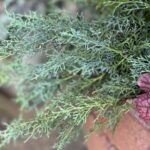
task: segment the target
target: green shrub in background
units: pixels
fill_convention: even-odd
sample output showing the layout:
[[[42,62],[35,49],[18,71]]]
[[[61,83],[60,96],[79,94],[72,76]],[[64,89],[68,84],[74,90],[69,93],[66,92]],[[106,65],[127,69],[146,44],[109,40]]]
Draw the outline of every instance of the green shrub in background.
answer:
[[[150,9],[149,1],[144,1],[140,0],[134,1],[123,0],[115,1],[100,1],[93,1],[93,6],[97,4],[97,9],[99,9],[99,17],[93,16],[93,20],[89,21],[83,16],[72,17],[64,15],[61,13],[56,13],[43,16],[33,13],[26,15],[11,15],[11,23],[9,26],[9,38],[0,42],[0,52],[4,69],[0,71],[3,75],[0,79],[1,83],[15,83],[18,92],[16,101],[20,104],[22,109],[32,108],[36,110],[36,116],[32,120],[26,121],[22,119],[17,120],[8,125],[6,130],[0,132],[1,146],[8,144],[11,140],[15,140],[21,137],[27,140],[44,135],[49,136],[50,132],[56,129],[59,133],[59,138],[58,143],[54,146],[59,150],[63,149],[64,144],[68,143],[76,137],[77,137],[91,111],[95,110],[99,116],[107,117],[108,121],[103,123],[95,122],[95,130],[104,127],[109,127],[114,128],[120,117],[132,107],[129,103],[121,104],[118,102],[123,98],[137,95],[139,91],[136,86],[137,77],[144,72],[149,72],[150,68],[149,62],[150,58],[150,21],[149,17]],[[31,59],[35,57],[39,53],[44,54],[47,61],[44,63],[35,64],[24,62],[24,57]],[[5,76],[7,69],[16,76],[11,81],[9,75]],[[6,61],[7,56],[16,58],[12,60]],[[108,9],[110,13],[106,13],[104,8]],[[83,9],[85,6],[89,7],[87,3],[83,8],[83,2],[81,1]],[[42,104],[42,108],[37,107]]]
[[[0,40],[5,39],[6,39],[8,34],[7,27],[10,21],[10,19],[7,14],[6,14],[4,10],[6,9],[11,13],[18,13],[23,14],[28,12],[30,10],[38,12],[36,13],[45,14],[46,12],[46,8],[47,0],[42,0],[44,1],[38,0],[29,0],[31,1],[25,0],[6,0],[2,2],[1,3],[0,5],[4,4],[2,5],[4,6],[1,6],[3,10],[0,14]]]

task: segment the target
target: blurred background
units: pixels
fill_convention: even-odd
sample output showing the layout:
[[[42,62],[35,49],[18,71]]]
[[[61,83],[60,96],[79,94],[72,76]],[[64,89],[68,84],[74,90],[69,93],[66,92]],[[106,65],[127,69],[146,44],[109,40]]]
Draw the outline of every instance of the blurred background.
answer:
[[[95,12],[94,6],[91,5],[90,7],[83,10],[84,4],[83,6],[81,2],[79,6],[77,1],[69,0],[0,0],[0,40],[4,40],[7,39],[8,35],[7,27],[9,24],[10,20],[8,16],[7,17],[7,12],[11,13],[15,13],[24,14],[29,13],[29,11],[34,11],[43,15],[45,15],[49,13],[53,13],[57,11],[65,15],[77,16],[78,15],[83,15],[88,19],[92,18],[91,17],[91,12],[96,14],[96,10]],[[16,96],[15,85],[8,86],[4,85],[1,85],[0,88],[0,130],[4,130],[5,128],[4,123],[8,123],[12,120],[18,116],[19,111],[19,107],[15,102],[14,104],[13,100]],[[57,131],[54,131],[52,135],[51,135],[49,139],[43,137],[37,140],[31,140],[26,143],[20,139],[20,140],[7,146],[4,150],[42,150],[54,150],[53,148],[53,144],[55,143],[57,136]],[[86,150],[86,148],[84,144],[83,134],[81,132],[81,135],[78,140],[75,140],[72,144],[67,146],[64,150]],[[25,118],[31,118],[34,114],[35,113],[31,111],[29,112],[23,112]],[[41,61],[41,56],[39,56],[33,60],[34,62],[32,63],[38,63],[38,61]]]

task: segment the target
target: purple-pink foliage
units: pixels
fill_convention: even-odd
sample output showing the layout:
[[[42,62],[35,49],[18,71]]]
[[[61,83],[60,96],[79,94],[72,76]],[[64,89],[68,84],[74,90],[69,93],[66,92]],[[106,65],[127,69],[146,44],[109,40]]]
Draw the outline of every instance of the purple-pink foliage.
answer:
[[[138,85],[140,89],[144,91],[144,93],[135,98],[135,105],[136,109],[139,114],[140,117],[147,121],[150,121],[150,73],[144,73],[146,74],[142,74],[139,78],[137,82],[137,86]]]

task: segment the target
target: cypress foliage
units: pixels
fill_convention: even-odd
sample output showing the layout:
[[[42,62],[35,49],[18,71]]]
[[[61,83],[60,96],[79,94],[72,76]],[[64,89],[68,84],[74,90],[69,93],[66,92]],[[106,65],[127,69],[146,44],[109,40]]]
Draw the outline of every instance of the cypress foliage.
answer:
[[[128,112],[131,107],[129,103],[119,104],[121,98],[137,95],[139,91],[136,86],[137,77],[144,72],[150,72],[150,67],[149,63],[150,57],[150,25],[149,14],[150,8],[149,1],[143,1],[139,0],[135,1],[121,0],[117,1],[95,1],[93,5],[97,4],[97,7],[102,13],[98,19],[94,19],[90,22],[83,17],[74,17],[64,16],[59,13],[50,14],[46,16],[41,16],[35,13],[31,13],[27,15],[11,15],[11,23],[9,27],[9,38],[0,42],[0,57],[3,64],[0,73],[0,83],[15,83],[18,93],[16,101],[20,104],[22,109],[31,108],[36,109],[37,114],[34,119],[27,121],[22,119],[14,121],[9,125],[5,131],[0,131],[1,147],[13,140],[19,139],[19,137],[27,139],[38,137],[44,135],[49,136],[50,132],[55,129],[59,131],[59,139],[56,148],[61,150],[65,144],[77,137],[89,114],[93,110],[97,111],[98,116],[102,116],[107,118],[108,122],[99,123],[95,121],[95,130],[104,127],[108,127],[115,128],[117,122],[124,113]],[[44,54],[47,60],[45,63],[34,64],[25,62],[24,57],[31,59],[35,57],[39,53]],[[10,79],[12,75],[5,76],[8,70],[15,76],[13,81]],[[103,11],[104,7],[110,10],[108,15]],[[6,62],[6,58],[11,56],[15,59]],[[39,109],[38,104],[42,104],[43,107]]]

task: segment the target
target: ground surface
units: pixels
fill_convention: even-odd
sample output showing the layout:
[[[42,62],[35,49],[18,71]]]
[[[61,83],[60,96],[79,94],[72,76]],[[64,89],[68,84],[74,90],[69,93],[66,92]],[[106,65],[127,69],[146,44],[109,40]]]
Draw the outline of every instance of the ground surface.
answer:
[[[29,142],[25,143],[22,142],[24,141],[19,141],[14,145],[15,144],[11,144],[4,149],[5,150],[54,150],[53,148],[53,144],[55,141],[56,137],[55,132],[49,139],[45,138],[41,138],[37,140],[30,140]],[[85,148],[82,143],[82,141],[78,140],[78,141],[73,143],[65,148],[63,149],[66,150],[85,150]]]

